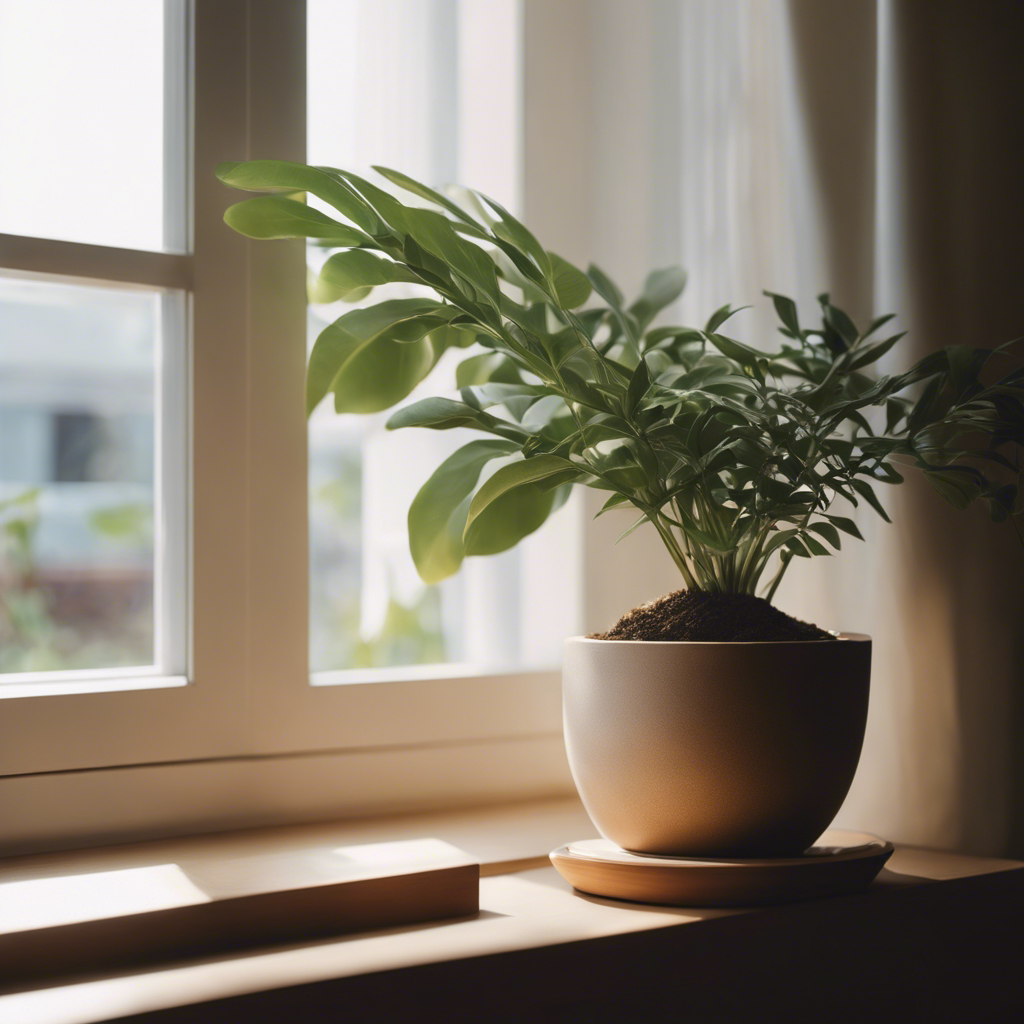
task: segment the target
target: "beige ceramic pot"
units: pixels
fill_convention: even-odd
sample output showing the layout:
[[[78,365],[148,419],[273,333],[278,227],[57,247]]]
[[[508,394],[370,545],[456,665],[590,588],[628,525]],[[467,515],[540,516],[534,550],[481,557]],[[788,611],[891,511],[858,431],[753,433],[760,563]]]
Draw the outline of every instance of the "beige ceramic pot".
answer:
[[[617,641],[572,638],[566,641],[563,674],[564,730],[570,766],[583,803],[600,833],[626,850],[662,855],[758,857],[795,855],[808,848],[831,823],[849,790],[859,759],[867,716],[871,647],[870,637],[851,634],[824,641],[741,643]]]

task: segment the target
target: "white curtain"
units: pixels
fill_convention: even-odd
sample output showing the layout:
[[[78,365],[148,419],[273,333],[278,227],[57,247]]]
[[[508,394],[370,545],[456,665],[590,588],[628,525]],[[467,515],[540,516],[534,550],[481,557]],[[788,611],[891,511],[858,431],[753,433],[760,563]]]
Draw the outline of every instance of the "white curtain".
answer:
[[[1014,4],[985,4],[985,18],[965,5],[900,0],[659,0],[625,3],[612,0],[526,2],[526,214],[532,226],[568,257],[596,261],[632,290],[650,267],[681,261],[691,277],[677,314],[698,324],[722,303],[755,304],[738,331],[754,344],[770,342],[773,314],[760,289],[785,292],[807,306],[824,290],[857,318],[897,310],[911,337],[883,369],[903,366],[934,348],[956,342],[991,345],[1024,333],[1019,311],[1021,208],[1010,146],[1020,159],[1019,103],[1024,82],[1012,40],[1021,38]],[[905,842],[991,853],[1021,850],[1021,741],[1013,730],[1022,717],[1024,555],[1009,527],[989,524],[982,508],[956,513],[926,488],[912,483],[885,493],[893,527],[861,508],[856,515],[868,543],[850,542],[840,556],[794,565],[776,600],[784,610],[827,627],[869,633],[874,639],[873,689],[867,739],[858,777],[837,822]],[[589,628],[603,628],[630,605],[680,586],[654,538],[639,532],[612,551],[620,526],[609,515],[588,528],[583,562]]]

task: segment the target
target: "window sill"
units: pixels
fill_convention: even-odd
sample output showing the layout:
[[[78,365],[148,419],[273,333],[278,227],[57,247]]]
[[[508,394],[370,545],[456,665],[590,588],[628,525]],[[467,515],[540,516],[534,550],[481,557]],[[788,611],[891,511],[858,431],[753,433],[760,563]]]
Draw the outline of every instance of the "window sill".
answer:
[[[148,675],[145,669],[126,669],[121,670],[96,670],[46,673],[42,680],[39,673],[5,674],[0,685],[0,700],[13,699],[128,692],[138,690],[151,690],[186,687],[189,679],[182,675],[162,675],[155,671]]]
[[[7,1024],[82,1024],[119,1019],[196,1022],[265,1019],[335,1019],[339,1007],[418,1019],[427,1000],[439,1015],[519,1019],[529,1010],[544,1014],[636,1017],[637,1012],[671,1011],[688,1019],[727,1019],[773,1006],[773,1015],[803,1011],[816,1000],[843,1001],[844,1009],[907,1009],[919,1019],[977,1018],[980,996],[991,1016],[1024,1003],[1024,990],[1011,967],[1020,927],[1015,909],[1024,894],[1024,864],[899,847],[877,882],[861,896],[760,910],[691,910],[635,906],[578,896],[547,865],[546,852],[567,840],[595,834],[577,800],[557,800],[438,815],[249,832],[27,858],[0,866],[6,877],[141,865],[204,846],[242,853],[435,836],[463,848],[482,862],[481,915],[469,919],[390,929],[324,941],[184,962],[113,976],[52,982],[49,988],[0,994],[0,1018]]]

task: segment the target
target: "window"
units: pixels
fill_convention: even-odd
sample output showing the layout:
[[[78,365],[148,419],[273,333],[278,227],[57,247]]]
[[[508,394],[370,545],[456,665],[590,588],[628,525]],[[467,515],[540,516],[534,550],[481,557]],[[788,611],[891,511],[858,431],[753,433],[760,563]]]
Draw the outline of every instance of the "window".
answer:
[[[389,414],[337,416],[326,402],[315,413],[310,424],[310,659],[317,682],[343,682],[353,677],[341,670],[442,663],[498,669],[556,666],[563,638],[574,633],[577,608],[572,512],[554,516],[545,528],[502,556],[468,559],[457,576],[427,588],[418,578],[409,551],[405,512],[432,469],[473,436],[467,430],[387,432],[383,426]],[[467,184],[515,208],[519,207],[522,109],[516,3],[458,3],[454,0],[310,0],[307,7],[307,156],[310,163],[344,167],[375,178],[370,164],[393,166],[427,182]],[[407,401],[456,389],[454,368],[464,353],[450,352]],[[349,306],[336,302],[309,305],[309,343]],[[391,59],[404,69],[402,75],[377,75],[378,51],[359,41],[386,38]],[[396,284],[376,289],[365,302],[416,295],[416,286]],[[314,275],[329,253],[311,244],[307,259]],[[357,102],[338,104],[337,94],[360,98]],[[485,43],[489,59],[478,63],[481,43]]]
[[[43,679],[76,670],[133,669],[170,675],[183,672],[184,477],[180,474],[184,418],[170,410],[184,405],[184,374],[173,371],[184,349],[179,293],[67,283],[56,279],[0,277],[0,485],[3,589],[0,598],[0,686],[31,672]]]
[[[218,162],[264,155],[306,159],[308,66],[310,156],[355,166],[388,161],[439,181],[460,178],[505,197],[520,194],[520,4],[515,0],[310,1],[308,5],[247,0],[93,0],[75,4],[0,2],[0,408],[0,850],[12,851],[86,839],[464,802],[558,790],[565,784],[556,663],[562,636],[576,628],[575,511],[567,509],[521,550],[433,591],[411,576],[404,532],[405,509],[436,453],[433,439],[386,434],[379,419],[317,418],[308,434],[302,406],[306,326],[332,312],[307,303],[303,250],[295,243],[247,243],[220,221],[234,196],[212,176]],[[372,39],[385,31],[404,71],[366,91]],[[345,94],[367,97],[363,103],[330,103]]]

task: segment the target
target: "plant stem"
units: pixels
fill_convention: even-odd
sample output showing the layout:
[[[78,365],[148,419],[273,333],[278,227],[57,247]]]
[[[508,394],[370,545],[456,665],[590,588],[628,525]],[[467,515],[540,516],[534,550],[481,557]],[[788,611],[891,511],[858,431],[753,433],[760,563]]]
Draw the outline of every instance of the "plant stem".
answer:
[[[685,557],[680,549],[671,532],[671,528],[662,522],[662,517],[657,511],[653,511],[650,517],[670,554],[681,573],[689,589],[701,589],[686,563]]]

